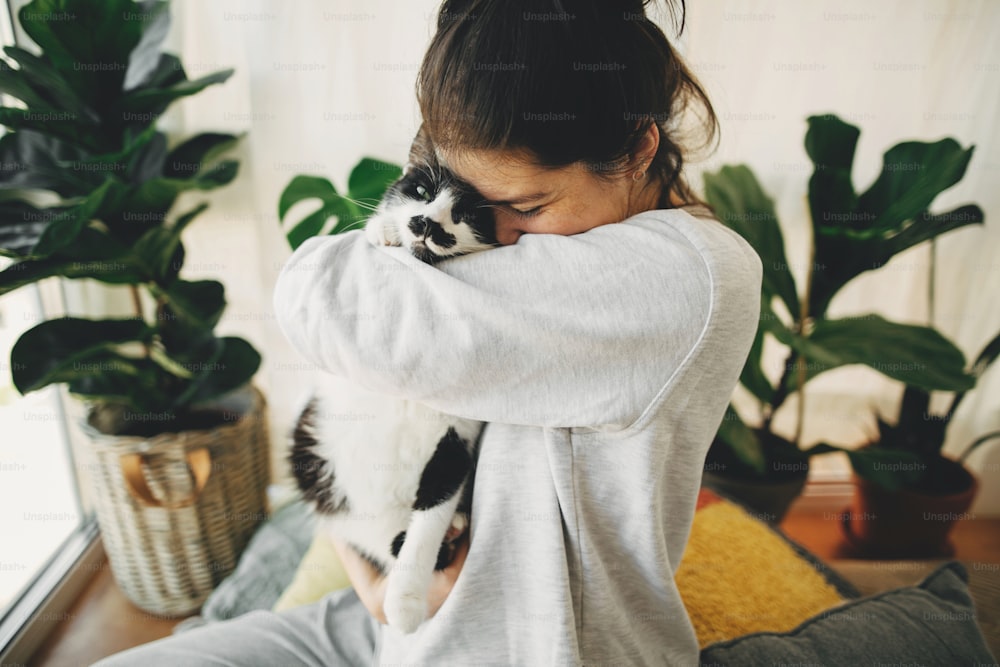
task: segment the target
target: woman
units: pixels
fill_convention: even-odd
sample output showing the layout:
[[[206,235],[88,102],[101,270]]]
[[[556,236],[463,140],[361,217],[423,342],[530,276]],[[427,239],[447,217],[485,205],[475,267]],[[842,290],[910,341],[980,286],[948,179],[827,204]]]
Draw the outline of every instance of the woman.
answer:
[[[716,123],[710,103],[639,1],[612,0],[468,0],[445,2],[417,82],[424,126],[444,163],[494,203],[500,248],[431,266],[369,245],[361,232],[309,240],[287,262],[275,288],[275,308],[284,333],[306,358],[368,387],[423,402],[443,412],[488,422],[481,441],[469,530],[451,567],[437,575],[428,606],[433,615],[411,636],[383,624],[384,581],[349,547],[337,545],[355,588],[283,614],[259,612],[138,649],[101,664],[252,664],[581,665],[696,665],[698,642],[673,580],[690,530],[705,457],[748,353],[758,320],[762,263],[746,242],[712,217],[694,217],[697,201],[683,176],[678,120],[686,107],[696,108],[711,139]],[[392,316],[397,328],[321,314],[373,304]]]

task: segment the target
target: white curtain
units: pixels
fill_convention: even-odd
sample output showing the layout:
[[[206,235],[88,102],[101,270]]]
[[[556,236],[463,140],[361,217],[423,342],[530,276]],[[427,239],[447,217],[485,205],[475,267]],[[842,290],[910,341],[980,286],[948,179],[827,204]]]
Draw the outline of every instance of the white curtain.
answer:
[[[885,0],[881,2],[691,1],[681,46],[715,104],[722,126],[720,149],[708,160],[692,167],[692,181],[700,186],[700,171],[734,163],[748,163],[776,202],[794,275],[802,284],[809,230],[805,194],[811,167],[803,147],[807,115],[833,113],[861,127],[853,180],[861,191],[878,176],[883,151],[902,140],[934,141],[948,135],[977,149],[963,182],[940,196],[931,210],[942,211],[972,201],[986,211],[986,223],[949,233],[937,242],[935,326],[972,358],[1000,328],[1000,226],[1000,156],[996,125],[1000,115],[1000,5],[986,0],[960,2]],[[164,128],[179,135],[208,130],[247,132],[240,148],[241,172],[235,184],[211,194],[212,207],[186,232],[186,278],[219,278],[226,286],[229,305],[219,333],[246,336],[265,356],[258,380],[270,400],[277,477],[284,477],[283,448],[314,371],[287,345],[273,318],[270,299],[277,273],[290,252],[276,217],[279,192],[298,173],[326,176],[343,188],[351,166],[364,154],[402,163],[419,119],[412,90],[418,65],[432,33],[437,0],[334,0],[175,0],[168,47],[181,56],[191,77],[232,66],[237,72],[228,82],[178,104],[164,120]],[[822,440],[853,447],[874,429],[873,405],[892,419],[903,387],[864,367],[847,367],[826,373],[807,386],[803,446]],[[876,312],[896,321],[928,324],[927,291],[929,243],[895,258],[887,267],[860,276],[832,302],[831,317]],[[977,435],[1000,428],[1000,372],[993,369],[967,398],[949,432],[945,454],[956,455]],[[969,461],[984,483],[973,511],[1000,514],[1000,446],[981,448]],[[775,428],[788,437],[794,432],[795,398],[776,415]],[[764,362],[776,381],[785,352],[769,343]],[[752,419],[754,405],[740,389],[736,401],[744,415]],[[935,394],[932,407],[943,412],[951,394]]]

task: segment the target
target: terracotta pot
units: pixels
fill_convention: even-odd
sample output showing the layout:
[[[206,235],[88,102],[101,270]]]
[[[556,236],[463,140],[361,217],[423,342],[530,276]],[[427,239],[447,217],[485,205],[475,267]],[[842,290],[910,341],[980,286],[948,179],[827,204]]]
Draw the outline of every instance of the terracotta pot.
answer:
[[[945,494],[930,494],[908,489],[890,491],[853,473],[855,489],[851,505],[841,514],[841,528],[848,541],[863,555],[885,558],[928,557],[951,557],[955,550],[947,539],[957,519],[965,518],[978,490],[978,479],[963,465],[951,459],[943,458],[935,465],[941,467],[939,473],[953,480],[957,491]]]
[[[809,457],[802,457],[797,461],[780,452],[797,449],[788,440],[760,429],[753,429],[767,451],[773,452],[765,475],[756,475],[741,462],[729,446],[718,440],[714,440],[708,452],[703,472],[702,484],[723,496],[745,506],[758,519],[774,525],[781,522],[792,504],[801,493],[807,482],[809,470]]]

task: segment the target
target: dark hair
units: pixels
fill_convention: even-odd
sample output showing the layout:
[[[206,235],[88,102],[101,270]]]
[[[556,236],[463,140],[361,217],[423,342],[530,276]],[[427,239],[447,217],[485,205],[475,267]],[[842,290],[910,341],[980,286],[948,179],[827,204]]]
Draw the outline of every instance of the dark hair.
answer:
[[[657,25],[646,16],[647,0],[445,0],[440,9],[436,30],[417,77],[417,96],[426,132],[433,143],[444,148],[473,149],[526,149],[541,165],[556,167],[582,161],[598,175],[618,174],[629,168],[629,157],[652,123],[659,127],[660,143],[648,172],[662,182],[664,195],[675,194],[685,203],[700,203],[681,173],[686,152],[696,147],[680,123],[687,110],[695,111],[703,140],[697,147],[709,146],[717,138],[718,120],[705,92]],[[676,3],[668,0],[665,4],[676,27]],[[683,31],[686,9],[682,0],[679,34]]]

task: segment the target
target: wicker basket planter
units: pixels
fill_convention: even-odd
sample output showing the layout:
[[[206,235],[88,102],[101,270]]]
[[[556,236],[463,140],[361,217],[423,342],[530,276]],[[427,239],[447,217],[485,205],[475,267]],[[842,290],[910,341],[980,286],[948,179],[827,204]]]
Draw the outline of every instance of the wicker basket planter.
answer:
[[[265,398],[256,387],[249,385],[216,403],[222,423],[212,428],[160,434],[150,438],[110,435],[121,418],[91,410],[76,420],[90,440],[82,454],[91,473],[92,493],[104,544],[115,579],[128,598],[141,609],[160,616],[180,616],[196,612],[217,584],[235,568],[238,558],[259,523],[267,517],[266,490],[270,478],[269,443]]]

